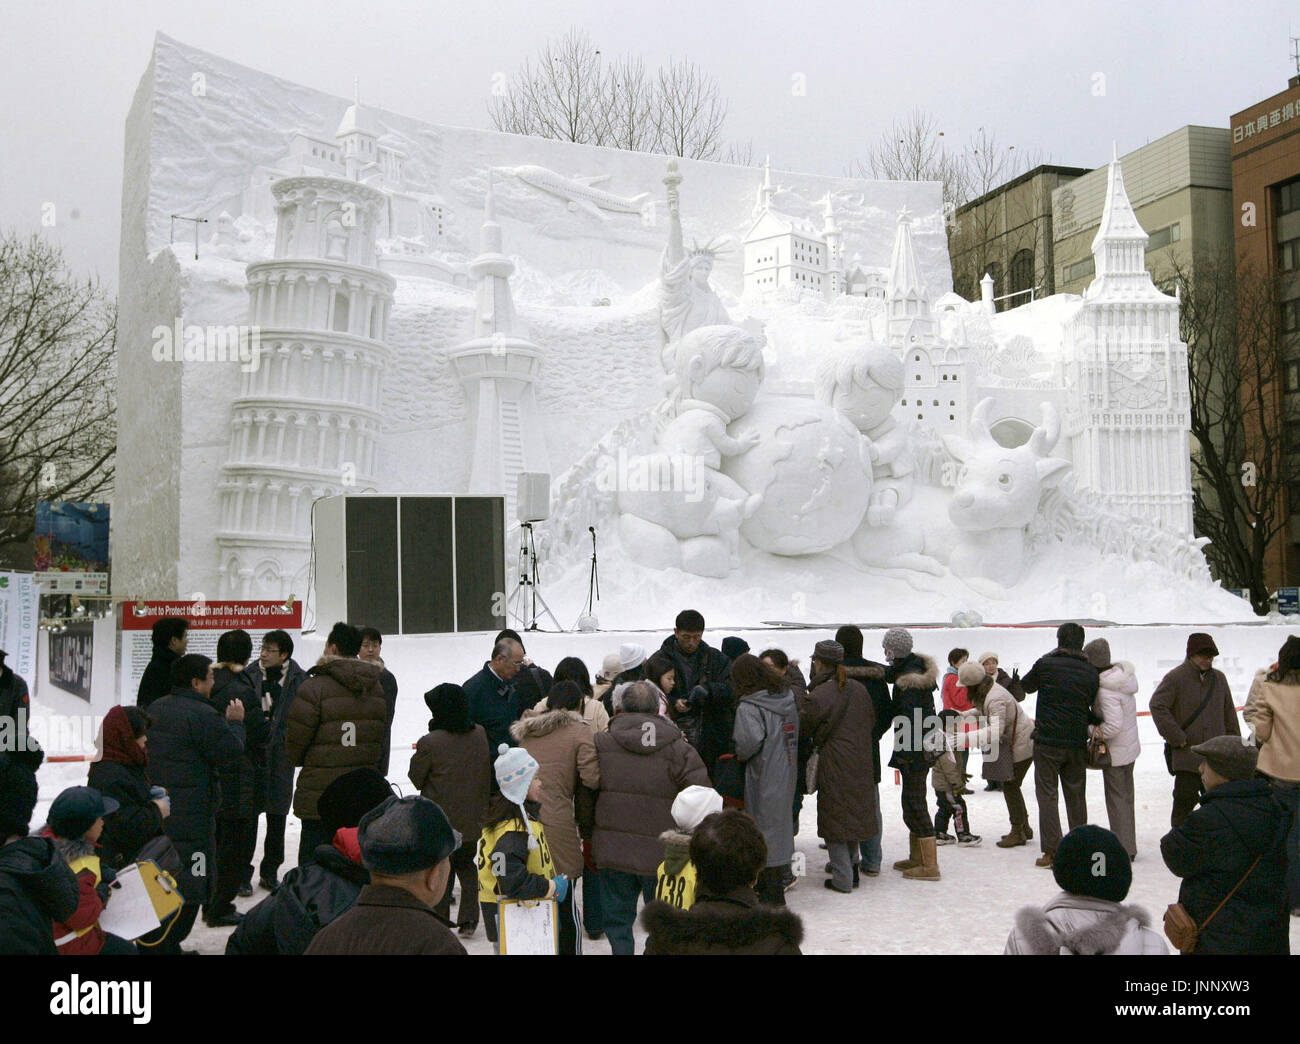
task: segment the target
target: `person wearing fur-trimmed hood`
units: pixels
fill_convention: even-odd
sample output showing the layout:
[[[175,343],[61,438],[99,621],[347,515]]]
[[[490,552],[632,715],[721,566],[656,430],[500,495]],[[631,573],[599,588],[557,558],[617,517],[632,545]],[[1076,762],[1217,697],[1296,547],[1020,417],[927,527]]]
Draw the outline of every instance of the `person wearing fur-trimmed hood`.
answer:
[[[888,764],[899,771],[902,782],[901,798],[904,821],[909,830],[909,856],[894,863],[894,869],[902,871],[908,879],[938,880],[936,833],[928,803],[927,782],[932,755],[926,751],[925,741],[928,724],[936,720],[934,698],[939,678],[937,665],[932,658],[914,652],[912,635],[906,629],[895,627],[888,630],[882,638],[882,647],[888,661],[884,679],[892,685],[891,718],[894,730],[894,751]]]
[[[1003,952],[1007,955],[1166,955],[1170,952],[1163,938],[1150,927],[1150,915],[1140,906],[1123,904],[1132,883],[1132,868],[1122,842],[1110,831],[1094,825],[1084,825],[1069,832],[1058,845],[1052,867],[1053,875],[1063,891],[1042,907],[1025,907],[1018,911]]]

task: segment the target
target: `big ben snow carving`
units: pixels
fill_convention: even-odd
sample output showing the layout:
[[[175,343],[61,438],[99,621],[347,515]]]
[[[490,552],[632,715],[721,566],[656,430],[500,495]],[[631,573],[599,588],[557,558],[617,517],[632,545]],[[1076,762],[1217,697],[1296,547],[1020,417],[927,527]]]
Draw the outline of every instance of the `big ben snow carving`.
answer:
[[[1077,313],[1066,327],[1066,378],[1072,399],[1070,428],[1074,463],[1081,482],[1102,494],[1113,507],[1179,535],[1192,536],[1192,503],[1189,446],[1190,406],[1186,346],[1179,337],[1177,298],[1159,291],[1145,267],[1146,235],[1130,206],[1117,156],[1109,165],[1106,202],[1092,249],[1096,274]]]

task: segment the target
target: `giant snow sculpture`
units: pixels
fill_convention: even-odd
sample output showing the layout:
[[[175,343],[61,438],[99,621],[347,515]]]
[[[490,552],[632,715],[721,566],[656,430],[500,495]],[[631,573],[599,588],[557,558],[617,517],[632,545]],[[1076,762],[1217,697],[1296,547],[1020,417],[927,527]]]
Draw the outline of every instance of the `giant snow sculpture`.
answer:
[[[762,391],[763,368],[755,339],[733,324],[709,280],[712,249],[684,250],[680,216],[680,178],[671,162],[668,174],[669,241],[663,257],[659,285],[663,364],[672,377],[653,452],[639,461],[641,469],[665,476],[655,489],[625,490],[616,498],[625,550],[636,561],[721,578],[737,567],[742,546],[786,557],[833,553],[867,572],[916,582],[925,577],[947,577],[980,596],[1003,598],[1024,578],[1043,543],[1040,513],[1049,492],[1065,485],[1070,504],[1057,497],[1054,518],[1102,517],[1106,512],[1071,480],[1072,460],[1055,452],[1062,433],[1056,392],[1038,402],[1039,422],[995,416],[996,398],[985,394],[966,418],[967,384],[980,375],[969,348],[945,342],[914,257],[911,214],[900,213],[886,301],[885,338],[828,335],[816,367],[811,398]],[[1144,555],[1182,563],[1185,538],[1170,536],[1147,541]],[[1109,207],[1126,207],[1121,183],[1112,172]]]
[[[1213,588],[1191,524],[1186,346],[1178,339],[1178,301],[1154,287],[1144,265],[1145,234],[1128,204],[1118,161],[1106,171],[1106,206],[1093,248],[1097,277],[1084,296],[1058,295],[999,312],[952,295],[938,186],[818,176],[679,159],[665,180],[662,160],[643,154],[431,125],[282,81],[160,37],[127,124],[120,319],[124,345],[146,343],[156,325],[257,325],[280,346],[253,376],[277,392],[269,399],[236,369],[207,366],[162,375],[147,352],[121,351],[119,507],[115,515],[115,569],[127,589],[164,597],[219,590],[228,597],[304,595],[311,575],[311,504],[341,491],[510,493],[514,471],[553,469],[553,517],[537,535],[550,546],[548,597],[588,588],[591,525],[598,529],[611,621],[661,624],[656,598],[682,594],[734,621],[834,619],[868,610],[844,592],[868,590],[879,617],[970,609],[1022,619],[1068,614],[1109,615],[1096,596],[1137,582],[1142,594],[1123,603],[1128,619],[1233,618],[1235,598]],[[219,76],[231,105],[200,126],[187,117],[193,68]],[[170,213],[205,217],[217,232],[194,252],[167,248]],[[503,170],[492,201],[510,256],[472,241],[492,170]],[[303,177],[329,187],[312,205],[283,212],[277,198]],[[354,226],[332,222],[333,199],[359,201]],[[181,419],[188,438],[159,444],[155,431]],[[489,324],[514,299],[522,326]],[[643,194],[664,179],[669,200],[646,206]],[[529,377],[536,415],[514,391]],[[467,354],[466,331],[484,329],[484,341]],[[374,247],[353,255],[356,234]]]

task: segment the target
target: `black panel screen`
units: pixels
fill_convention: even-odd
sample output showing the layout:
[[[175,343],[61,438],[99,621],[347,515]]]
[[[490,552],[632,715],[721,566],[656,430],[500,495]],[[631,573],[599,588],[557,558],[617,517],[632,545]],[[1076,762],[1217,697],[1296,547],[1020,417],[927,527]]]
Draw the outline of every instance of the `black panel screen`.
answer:
[[[450,632],[455,630],[452,531],[452,497],[402,497],[401,502],[401,537],[402,631],[407,634]]]
[[[391,497],[348,497],[345,502],[347,573],[347,622],[355,626],[371,626],[386,634],[398,631],[398,595],[397,500]],[[327,629],[335,621],[325,621],[321,624]]]
[[[496,631],[505,626],[504,504],[502,498],[482,497],[457,497],[455,504],[456,574],[456,590],[458,613],[458,631]]]

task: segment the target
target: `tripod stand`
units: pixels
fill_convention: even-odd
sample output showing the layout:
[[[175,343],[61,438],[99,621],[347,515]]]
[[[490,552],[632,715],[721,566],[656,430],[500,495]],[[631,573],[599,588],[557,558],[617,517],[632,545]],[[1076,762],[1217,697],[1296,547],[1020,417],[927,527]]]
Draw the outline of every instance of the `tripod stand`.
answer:
[[[563,630],[539,591],[539,580],[536,551],[532,523],[520,522],[521,544],[519,554],[519,579],[509,602],[508,613],[529,631],[539,631],[537,610],[539,601],[545,614],[559,632]]]
[[[596,545],[596,532],[594,526],[589,526],[593,546],[590,571],[588,596],[584,609],[580,614],[574,629],[584,631],[593,631],[598,629],[598,621],[594,611],[594,601],[599,600],[599,588],[598,567]]]

